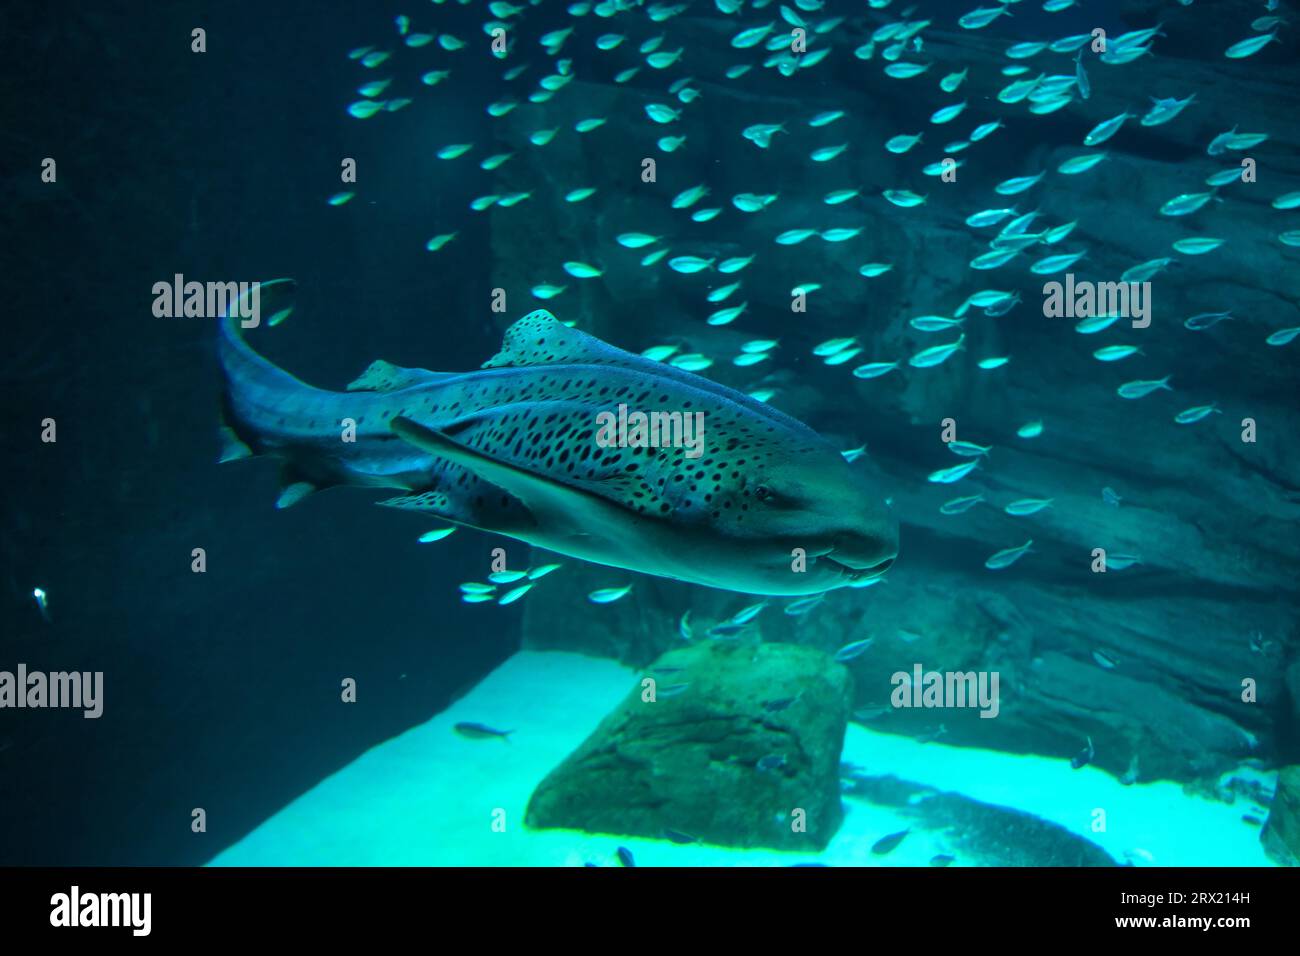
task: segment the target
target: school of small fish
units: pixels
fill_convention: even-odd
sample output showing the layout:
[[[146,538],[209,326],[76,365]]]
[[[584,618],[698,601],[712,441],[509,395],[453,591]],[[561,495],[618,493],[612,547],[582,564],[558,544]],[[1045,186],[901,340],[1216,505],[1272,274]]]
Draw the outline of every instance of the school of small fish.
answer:
[[[427,128],[429,166],[477,164],[475,196],[452,212],[446,204],[426,249],[435,254],[456,240],[476,213],[501,214],[557,187],[565,205],[586,203],[600,192],[556,164],[550,182],[520,183],[506,164],[526,150],[568,150],[597,142],[653,160],[658,174],[642,183],[660,194],[667,218],[649,224],[623,220],[616,205],[581,207],[609,222],[608,240],[593,245],[553,234],[553,268],[530,278],[532,297],[547,302],[614,273],[653,282],[695,283],[700,331],[686,343],[656,343],[641,354],[687,372],[705,372],[720,361],[755,372],[751,396],[765,403],[780,394],[769,372],[779,362],[796,371],[811,358],[863,382],[945,374],[965,361],[983,373],[1017,374],[1012,355],[967,354],[970,329],[1007,315],[1036,293],[1039,278],[1061,276],[1088,259],[1089,209],[1068,222],[1047,222],[1036,200],[1059,177],[1077,177],[1123,161],[1115,143],[1203,110],[1193,90],[1130,97],[1131,107],[1080,134],[1078,153],[1051,168],[999,169],[987,208],[950,209],[971,243],[968,289],[942,293],[904,320],[915,344],[910,354],[888,354],[856,334],[836,335],[818,343],[807,358],[769,333],[755,333],[736,348],[730,335],[764,309],[788,307],[743,291],[747,268],[784,271],[788,262],[807,263],[807,250],[854,249],[871,239],[864,213],[904,223],[922,207],[952,206],[945,185],[981,162],[980,144],[1000,131],[1031,124],[1128,83],[1122,66],[1156,53],[1164,22],[1097,39],[1093,31],[1016,40],[1004,46],[997,97],[963,96],[987,65],[945,70],[926,51],[926,31],[949,42],[1013,18],[1022,3],[1050,14],[1087,11],[1087,0],[1003,0],[956,15],[940,5],[874,0],[838,4],[831,0],[687,0],[677,3],[636,0],[491,0],[477,36],[460,36],[435,29],[441,13],[426,8],[395,18],[396,34],[347,52],[362,72],[347,114],[371,122],[430,96],[472,100],[496,123],[490,142],[464,142]],[[831,70],[877,70],[908,89],[929,84],[950,100],[936,109],[920,109],[891,137],[868,143],[839,132],[857,104],[826,102],[816,79]],[[1204,159],[1181,164],[1182,191],[1147,211],[1186,224],[1204,211],[1241,202],[1241,166],[1211,167],[1267,144],[1269,131],[1241,129],[1224,117],[1226,130],[1206,143]],[[1147,369],[1139,345],[1107,342],[1081,351],[1093,372],[1133,367],[1132,377],[1114,386],[1116,398],[1150,405],[1157,394],[1213,389],[1213,381],[1183,382],[1166,369]],[[1139,283],[1222,249],[1229,240],[1195,230],[1124,272],[1119,281]],[[984,492],[953,497],[938,510],[954,518],[989,503],[1017,522],[1050,518],[1056,499],[1045,493],[993,503]],[[1227,63],[1256,57],[1284,44],[1285,19],[1269,14],[1242,24],[1240,36],[1223,37]],[[523,597],[554,564],[460,585],[465,602],[507,605]],[[751,191],[730,193],[725,182],[770,157],[808,169],[815,191],[774,178]],[[929,472],[927,482],[952,486],[989,465],[991,445],[949,441],[960,461]],[[695,116],[699,103],[744,79],[771,93],[731,104],[727,129]],[[894,156],[894,181],[870,187],[847,173],[845,156],[880,150]],[[709,180],[684,179],[674,163],[719,135],[735,138],[731,153],[714,155]],[[716,43],[675,44],[664,25],[682,15],[727,21]],[[1289,220],[1300,208],[1300,191],[1268,196],[1280,230],[1259,240],[1300,249],[1300,233]],[[1206,304],[1209,311],[1186,318],[1178,334],[1240,334],[1227,304]],[[1225,411],[1207,395],[1166,416],[1174,425],[1203,427]],[[829,261],[824,271],[790,288],[795,312],[826,283],[846,281]],[[739,250],[730,239],[736,218],[774,224],[765,240]],[[765,603],[707,628],[710,639],[730,639],[743,632]],[[988,556],[984,567],[1002,572],[1033,552],[1031,540]],[[1261,346],[1281,349],[1300,337],[1300,320],[1262,337]],[[1107,331],[1120,315],[1085,316],[1072,330],[1083,337]],[[615,583],[587,595],[593,605],[613,604],[631,593],[633,585]],[[895,262],[870,261],[857,267],[865,298],[872,280],[895,269]],[[985,274],[1021,268],[1031,283],[1019,289],[1013,277],[983,289]],[[500,81],[485,84],[470,59],[494,57]],[[1044,436],[1043,420],[1012,426],[1024,442]],[[819,596],[790,602],[786,615],[805,615],[824,600]],[[1193,16],[1194,0],[1178,0],[1170,15]],[[340,208],[357,196],[356,187],[325,200]],[[1111,570],[1139,563],[1134,556],[1112,556]],[[429,531],[419,541],[436,542],[455,529]],[[796,313],[790,338],[808,330]],[[866,453],[861,446],[842,453],[850,462]],[[1105,488],[1105,503],[1118,507],[1120,496]]]

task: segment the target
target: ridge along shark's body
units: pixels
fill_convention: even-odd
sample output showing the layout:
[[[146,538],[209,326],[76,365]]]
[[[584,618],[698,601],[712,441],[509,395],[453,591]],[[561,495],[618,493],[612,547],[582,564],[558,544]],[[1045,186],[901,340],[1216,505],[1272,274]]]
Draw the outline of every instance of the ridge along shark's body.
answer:
[[[801,423],[747,396],[698,376],[619,350],[538,310],[510,325],[500,353],[472,373],[439,373],[376,362],[344,393],[308,387],[259,355],[244,341],[237,317],[223,319],[219,351],[225,378],[225,461],[260,453],[284,459],[284,488],[277,506],[286,508],[317,488],[339,484],[400,489],[404,494],[381,503],[512,537],[548,550],[598,563],[720,588],[756,594],[809,594],[866,582],[887,570],[897,552],[897,521],[835,449]],[[694,459],[683,448],[607,447],[597,443],[598,412],[615,412],[621,403],[633,411],[703,412],[703,447]],[[355,441],[343,440],[348,419],[355,421]]]

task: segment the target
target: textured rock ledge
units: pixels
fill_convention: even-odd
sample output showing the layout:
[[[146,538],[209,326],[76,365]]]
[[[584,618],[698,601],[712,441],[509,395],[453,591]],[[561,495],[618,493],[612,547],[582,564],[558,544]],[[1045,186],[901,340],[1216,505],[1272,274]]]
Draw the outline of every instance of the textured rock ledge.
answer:
[[[702,841],[720,845],[801,850],[824,848],[841,822],[839,759],[852,697],[852,680],[847,670],[816,649],[785,644],[747,644],[714,642],[668,651],[645,674],[655,681],[655,699],[648,702],[644,680],[598,727],[593,734],[541,782],[528,803],[527,826]]]

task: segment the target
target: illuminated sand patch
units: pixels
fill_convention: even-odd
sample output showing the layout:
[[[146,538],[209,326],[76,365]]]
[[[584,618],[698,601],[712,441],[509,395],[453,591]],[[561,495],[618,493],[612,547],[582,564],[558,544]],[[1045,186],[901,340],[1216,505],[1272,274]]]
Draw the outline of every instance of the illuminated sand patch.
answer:
[[[940,834],[914,831],[888,856],[874,856],[870,848],[880,837],[915,824],[891,808],[845,798],[845,822],[823,854],[744,850],[563,830],[527,830],[521,823],[534,786],[588,735],[633,686],[638,673],[615,662],[567,653],[525,651],[513,656],[443,714],[375,747],[301,796],[214,859],[210,865],[465,865],[510,866],[617,865],[615,849],[627,846],[639,865],[723,866],[795,864],[921,866],[949,847]],[[890,774],[920,784],[1033,814],[1092,840],[1122,863],[1125,851],[1141,847],[1160,865],[1270,865],[1258,842],[1258,830],[1240,821],[1245,809],[1186,795],[1174,782],[1122,787],[1114,777],[1092,767],[1072,771],[1067,761],[918,742],[849,725],[843,758],[873,774]],[[463,739],[451,729],[462,720],[515,730],[509,741]],[[1093,807],[1107,810],[1107,833],[1089,831]],[[505,810],[505,833],[491,829],[496,809]]]

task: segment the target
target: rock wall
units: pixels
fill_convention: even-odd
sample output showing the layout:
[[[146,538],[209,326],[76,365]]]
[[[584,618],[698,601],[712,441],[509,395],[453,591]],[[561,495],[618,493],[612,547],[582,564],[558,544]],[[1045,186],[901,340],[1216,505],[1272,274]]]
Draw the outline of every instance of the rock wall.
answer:
[[[846,449],[867,444],[861,468],[877,477],[903,523],[901,556],[884,585],[833,594],[811,614],[789,619],[775,603],[756,624],[763,639],[827,648],[871,636],[875,646],[854,663],[859,711],[884,705],[891,673],[912,667],[998,669],[1004,702],[997,720],[961,713],[890,713],[875,719],[901,733],[945,733],[959,743],[1071,757],[1092,737],[1098,765],[1138,778],[1206,779],[1246,759],[1286,763],[1300,748],[1297,611],[1300,604],[1300,448],[1294,439],[1300,376],[1296,349],[1265,346],[1268,333],[1300,322],[1300,252],[1275,239],[1296,217],[1271,207],[1273,197],[1300,189],[1300,130],[1293,118],[1300,77],[1296,64],[1225,60],[1222,49],[1245,34],[1258,4],[1227,2],[1183,8],[1139,2],[1124,7],[1130,25],[1166,20],[1153,54],[1121,67],[1089,61],[1093,95],[1045,117],[997,101],[1009,38],[937,23],[926,31],[926,57],[937,61],[924,77],[899,82],[851,54],[883,19],[855,17],[822,39],[833,47],[814,93],[760,69],[733,85],[700,65],[687,144],[662,154],[641,109],[660,93],[580,78],[572,85],[595,115],[608,116],[607,136],[557,138],[544,155],[525,149],[502,170],[502,191],[544,178],[556,187],[538,195],[557,234],[606,271],[547,304],[555,313],[634,351],[665,341],[720,357],[705,374],[743,390],[775,388],[772,404],[803,419]],[[679,641],[677,621],[688,608],[696,622],[721,620],[752,600],[574,564],[528,600],[525,644],[585,650],[644,664]],[[1072,320],[1043,316],[1043,278],[1027,271],[1028,256],[991,273],[968,269],[990,237],[964,224],[973,211],[1012,203],[1050,225],[1079,220],[1059,251],[1087,249],[1078,278],[1112,282],[1137,262],[1171,254],[1177,261],[1153,279],[1150,328],[1119,323],[1104,335],[1079,335]],[[932,341],[906,324],[916,314],[946,314],[977,288],[1019,290],[1024,302],[1003,317],[970,316],[963,360],[862,381],[811,356],[812,345],[831,336],[858,336],[865,361],[901,360]],[[741,277],[749,310],[730,327],[709,328],[704,293],[717,279],[639,266],[640,253],[617,247],[614,236],[630,229],[663,236],[676,254],[759,256]],[[555,264],[545,235],[520,232],[506,209],[492,213],[500,284],[519,297]],[[1056,173],[1097,123],[1165,96],[1197,98],[1173,123],[1145,128],[1134,118],[1103,147],[1109,158],[1083,176]],[[1249,157],[1258,181],[1231,183],[1194,216],[1160,216],[1160,204]],[[982,465],[958,486],[927,483],[929,472],[958,462],[940,440],[940,422],[950,417],[961,439],[994,446]],[[1006,127],[956,155],[966,161],[953,184],[918,173],[976,125],[999,118]],[[703,181],[724,213],[709,228],[692,223],[667,203],[678,191]],[[853,242],[776,246],[771,239],[785,228],[865,227]],[[503,146],[568,118],[559,104],[513,112]],[[685,16],[673,22],[689,50],[725,44],[728,22]],[[1232,127],[1271,136],[1247,154],[1206,155],[1209,140]],[[744,339],[779,338],[775,360],[739,369],[726,360]],[[1125,380],[1170,376],[1173,390],[1126,402],[1114,390]],[[588,590],[636,579],[634,595],[610,607],[585,604]],[[1228,240],[1209,256],[1177,256],[1170,243],[1193,234]],[[1001,572],[982,566],[990,553],[1033,539],[1033,553]],[[787,123],[768,150],[752,148],[739,131],[759,121]],[[1035,191],[1008,199],[992,192],[995,182],[1048,170]],[[576,185],[596,185],[608,195],[597,216],[561,197]],[[780,193],[764,212],[745,216],[729,203],[733,193]],[[1073,55],[1043,53],[1027,62],[1032,74],[1073,72]],[[1093,573],[1094,548],[1141,557],[1133,568]],[[900,210],[878,197],[882,188],[909,188],[930,196],[923,206]],[[1114,365],[1094,361],[1092,350],[1116,342],[1140,346],[1141,355]],[[1031,517],[1008,517],[1002,506],[1019,497],[1053,498],[1052,507]],[[902,158],[880,148],[891,135],[925,130],[924,144]],[[956,124],[928,126],[929,112],[961,98],[971,105]],[[1214,401],[1222,412],[1188,427],[1173,422],[1176,411]],[[846,141],[850,150],[827,168],[806,161],[809,149]],[[814,135],[804,121],[823,108],[848,111],[825,135]],[[982,492],[987,500],[961,516],[940,514],[944,500]],[[1183,327],[1191,314],[1230,310],[1233,318],[1201,332]],[[938,90],[937,77],[969,67],[967,84],[954,96]],[[791,287],[816,281],[806,314],[791,314]],[[836,187],[862,187],[858,200],[827,207],[820,197]],[[867,280],[856,269],[872,260],[894,264],[887,274]],[[979,370],[973,358],[1010,354],[1006,368]],[[1017,428],[1036,419],[1045,423],[1040,438],[1018,438]],[[657,158],[657,182],[642,182],[640,161]],[[1243,419],[1254,420],[1258,440],[1243,442]]]

